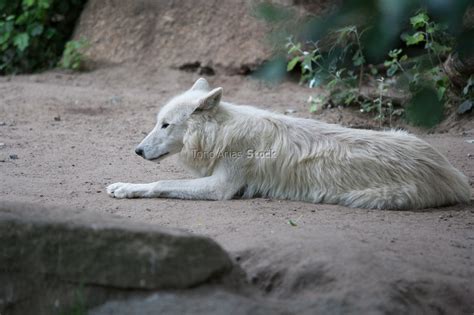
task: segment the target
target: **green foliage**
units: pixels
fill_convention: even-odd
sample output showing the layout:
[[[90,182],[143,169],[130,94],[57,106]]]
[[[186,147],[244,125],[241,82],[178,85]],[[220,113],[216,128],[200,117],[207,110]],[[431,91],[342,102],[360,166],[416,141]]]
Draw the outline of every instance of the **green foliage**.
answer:
[[[31,72],[54,67],[61,56],[65,43],[71,34],[75,23],[86,0],[0,0],[0,74]]]
[[[382,95],[387,91],[383,81],[377,95],[372,98],[364,94],[361,87],[363,78],[367,75],[374,73],[375,69],[369,68],[369,73],[365,73],[366,60],[361,42],[361,32],[354,26],[349,26],[335,31],[329,36],[335,40],[327,53],[323,53],[317,42],[306,46],[307,50],[301,48],[301,43],[293,43],[290,39],[287,45],[288,53],[291,57],[287,67],[287,71],[291,71],[299,65],[301,74],[301,83],[307,84],[310,88],[322,86],[327,90],[327,94],[315,96],[309,99],[310,111],[314,112],[326,106],[347,106],[357,104],[362,112],[377,112],[376,118],[382,121],[386,116],[386,109],[392,107],[392,103]],[[392,116],[393,110],[387,115]]]
[[[399,56],[403,53],[402,49],[395,49],[390,51],[388,55],[391,59],[384,61],[384,65],[387,69],[387,76],[391,77],[393,76],[400,70],[404,71],[404,69],[401,63],[407,60],[408,56],[405,54],[401,56]]]
[[[425,10],[421,10],[409,20],[413,29],[411,32],[413,34],[406,33],[402,34],[402,40],[404,40],[407,46],[423,44],[425,49],[431,54],[432,53],[441,61],[440,57],[441,57],[452,51],[452,48],[441,43],[443,41],[445,41],[452,46],[454,40],[444,31],[448,28],[432,21]]]
[[[74,40],[67,42],[61,59],[58,65],[64,69],[68,69],[78,71],[83,69],[84,63],[84,56],[82,52],[89,44],[85,39],[81,39],[77,41]]]
[[[381,123],[386,120],[391,126],[393,115],[401,116],[404,112],[404,108],[398,105],[409,105],[406,117],[410,122],[419,125],[429,127],[438,122],[443,113],[443,107],[447,93],[452,87],[448,77],[440,65],[446,54],[453,49],[449,46],[440,43],[452,43],[450,37],[444,33],[445,28],[431,20],[426,11],[420,9],[410,20],[411,28],[401,35],[406,47],[395,48],[389,51],[387,60],[383,64],[386,69],[386,76],[391,80],[385,80],[384,76],[380,76],[377,69],[373,65],[367,66],[367,55],[363,44],[365,31],[361,31],[354,25],[344,26],[335,30],[328,35],[329,40],[332,44],[325,53],[318,42],[294,43],[290,37],[287,46],[289,60],[286,71],[292,71],[299,68],[301,75],[301,83],[307,84],[310,88],[322,86],[328,91],[327,95],[310,98],[310,111],[313,112],[325,106],[342,106],[355,105],[359,106],[361,112],[375,113],[375,118]],[[391,99],[388,92],[396,87],[401,88],[405,93],[413,96],[412,100],[406,103]],[[403,51],[409,46],[419,45],[428,58],[411,56]],[[368,93],[361,88],[364,82],[373,93]],[[417,101],[431,103],[417,105]],[[432,116],[426,114],[430,111],[434,112]]]
[[[428,104],[419,104],[432,109],[433,113],[443,112],[443,107],[451,107],[453,102],[465,104],[459,112],[471,109],[473,89],[469,85],[466,89],[468,95],[454,87],[445,72],[442,64],[449,55],[463,57],[459,60],[467,60],[474,52],[473,30],[463,27],[463,18],[473,0],[440,1],[436,0],[410,0],[390,1],[370,0],[364,1],[346,0],[333,9],[322,14],[309,14],[301,19],[283,6],[277,6],[278,10],[271,10],[272,2],[265,1],[261,4],[262,10],[258,11],[266,13],[265,21],[272,23],[270,34],[271,40],[284,38],[288,43],[285,47],[281,42],[273,41],[281,61],[282,46],[286,48],[287,62],[266,63],[266,66],[278,68],[266,71],[277,76],[286,71],[301,72],[301,82],[311,87],[322,87],[324,92],[309,99],[310,111],[316,111],[325,106],[343,106],[352,105],[359,106],[362,112],[373,113],[376,119],[390,122],[393,115],[403,115],[410,121],[418,124],[417,111],[412,111],[410,115],[403,114],[407,105],[416,106],[410,100],[422,92],[426,95],[430,93],[439,101]],[[430,99],[426,97],[420,98],[422,102]],[[282,78],[272,77],[274,81]],[[431,124],[419,124],[427,126]]]

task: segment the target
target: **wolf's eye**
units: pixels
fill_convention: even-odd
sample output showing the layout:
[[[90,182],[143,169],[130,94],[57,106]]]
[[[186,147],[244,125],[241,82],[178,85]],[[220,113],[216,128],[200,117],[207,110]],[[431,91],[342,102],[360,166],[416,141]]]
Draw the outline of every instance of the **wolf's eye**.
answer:
[[[170,125],[167,123],[163,123],[162,125],[162,129],[164,129],[168,127]]]

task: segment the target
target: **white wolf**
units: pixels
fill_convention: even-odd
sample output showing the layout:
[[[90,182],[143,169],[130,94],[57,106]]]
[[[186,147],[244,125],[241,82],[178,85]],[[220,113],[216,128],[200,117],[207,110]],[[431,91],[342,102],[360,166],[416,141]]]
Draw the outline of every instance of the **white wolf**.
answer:
[[[116,183],[107,187],[108,195],[118,198],[162,197],[188,199],[226,200],[238,196],[249,198],[258,196],[321,203],[339,204],[352,207],[387,209],[412,209],[441,206],[470,201],[471,190],[466,177],[449,163],[446,158],[430,145],[414,136],[401,131],[391,131],[383,132],[351,129],[310,119],[293,118],[246,106],[240,106],[221,101],[222,88],[211,89],[205,79],[201,78],[189,90],[174,98],[159,112],[156,125],[149,135],[136,147],[136,153],[146,159],[155,161],[179,152],[180,161],[201,178],[186,180],[166,180],[143,184]]]

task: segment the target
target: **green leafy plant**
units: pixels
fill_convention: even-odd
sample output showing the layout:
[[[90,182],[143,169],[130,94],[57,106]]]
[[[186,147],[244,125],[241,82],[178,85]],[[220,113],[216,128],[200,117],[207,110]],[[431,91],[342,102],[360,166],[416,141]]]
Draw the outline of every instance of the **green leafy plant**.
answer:
[[[382,109],[386,104],[382,97],[377,99],[369,97],[362,91],[362,83],[366,75],[374,74],[378,74],[376,70],[369,67],[367,74],[365,70],[366,58],[363,52],[363,48],[361,44],[361,34],[355,26],[340,28],[333,33],[335,40],[327,53],[323,53],[318,43],[310,43],[306,45],[304,50],[302,43],[294,43],[290,38],[287,44],[288,53],[291,57],[287,67],[287,71],[291,71],[299,66],[301,73],[300,83],[307,84],[311,88],[323,86],[329,93],[312,97],[308,100],[310,104],[310,111],[314,112],[322,108],[329,106],[347,106],[356,104],[361,107],[361,112],[371,112],[378,110],[377,119],[383,119],[385,116]]]
[[[404,69],[401,63],[407,60],[408,58],[407,54],[401,55],[403,51],[402,49],[394,49],[390,51],[388,55],[391,59],[384,61],[384,65],[387,69],[387,75],[390,77],[394,76],[399,70],[404,71]]]
[[[67,42],[61,59],[58,65],[62,68],[67,69],[78,71],[84,69],[84,62],[85,58],[83,52],[83,50],[89,46],[89,44],[84,38],[79,40],[74,40]]]
[[[54,67],[60,58],[66,42],[70,36],[76,21],[86,0],[0,0],[0,74],[31,72]]]
[[[412,28],[411,35],[407,33],[402,34],[402,38],[405,42],[407,46],[422,45],[424,50],[428,56],[428,62],[423,62],[423,57],[412,63],[411,67],[406,72],[400,64],[408,59],[405,55],[398,60],[398,56],[391,56],[393,61],[399,61],[396,67],[391,61],[386,61],[385,65],[388,66],[387,75],[396,68],[401,69],[408,78],[409,89],[414,95],[427,87],[435,90],[439,101],[443,101],[440,106],[443,106],[443,103],[446,99],[446,94],[452,87],[448,77],[441,65],[447,54],[452,51],[451,47],[441,43],[442,40],[449,44],[454,44],[452,39],[445,31],[446,27],[432,21],[425,10],[419,10],[414,17],[410,17],[410,23]]]
[[[300,83],[307,84],[310,88],[322,86],[328,93],[309,98],[310,111],[314,112],[328,106],[344,106],[355,105],[360,107],[360,111],[366,113],[374,113],[381,126],[383,121],[391,125],[394,116],[403,116],[405,107],[410,105],[410,114],[405,116],[411,123],[428,126],[438,121],[448,94],[452,90],[452,85],[441,64],[451,50],[452,39],[445,31],[445,27],[431,20],[426,10],[419,10],[410,19],[410,28],[400,36],[406,45],[390,50],[383,66],[386,70],[386,77],[380,75],[377,67],[368,64],[364,44],[364,31],[353,25],[345,26],[331,32],[325,41],[330,42],[329,49],[324,50],[318,42],[294,42],[291,37],[286,45],[288,56],[287,71],[301,70]],[[427,123],[420,123],[425,117],[416,117],[422,112],[424,116],[427,111],[415,109],[416,104],[410,101],[410,97],[432,101],[427,95],[433,90],[438,102],[432,102],[432,109],[436,116]],[[388,93],[396,88],[401,89],[407,97],[394,98],[394,93]],[[470,85],[464,89],[470,91]]]
[[[444,31],[446,27],[432,21],[425,10],[419,10],[416,15],[410,18],[410,23],[413,29],[411,34],[405,33],[401,36],[407,46],[410,46],[423,44],[429,55],[432,63],[436,63],[432,59],[432,53],[436,56],[438,62],[441,63],[441,56],[445,55],[453,49],[449,46],[440,43],[442,39],[452,44],[452,40]]]

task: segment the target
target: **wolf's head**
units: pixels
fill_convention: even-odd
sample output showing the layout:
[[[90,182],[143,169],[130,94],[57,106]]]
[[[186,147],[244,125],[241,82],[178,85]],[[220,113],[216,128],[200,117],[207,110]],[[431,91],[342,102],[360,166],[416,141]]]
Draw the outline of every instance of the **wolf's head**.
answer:
[[[220,102],[222,94],[222,88],[218,88],[211,90],[209,84],[204,78],[199,78],[189,90],[178,96],[172,99],[162,108],[157,117],[157,123],[154,128],[136,148],[135,153],[148,160],[159,160],[166,156],[172,155],[180,152],[183,146],[183,139],[188,127],[187,121],[193,114],[205,111],[209,111],[216,107]]]

